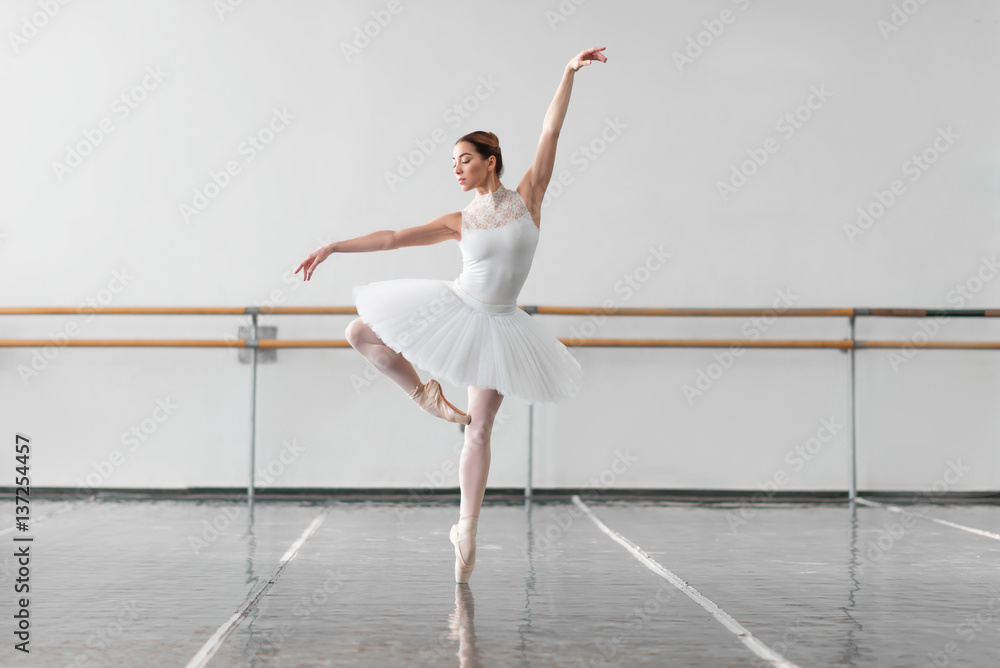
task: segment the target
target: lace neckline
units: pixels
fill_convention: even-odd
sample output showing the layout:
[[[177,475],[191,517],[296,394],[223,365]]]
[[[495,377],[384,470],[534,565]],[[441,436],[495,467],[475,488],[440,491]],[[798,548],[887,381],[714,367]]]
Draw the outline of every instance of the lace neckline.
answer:
[[[504,198],[509,192],[501,183],[495,191],[482,194],[476,194],[473,200],[473,203],[485,203],[488,199],[492,204],[496,204]]]
[[[502,227],[529,213],[527,207],[517,192],[511,190],[500,184],[495,191],[483,194],[477,194],[467,207],[462,211],[463,219],[463,229],[493,229]]]

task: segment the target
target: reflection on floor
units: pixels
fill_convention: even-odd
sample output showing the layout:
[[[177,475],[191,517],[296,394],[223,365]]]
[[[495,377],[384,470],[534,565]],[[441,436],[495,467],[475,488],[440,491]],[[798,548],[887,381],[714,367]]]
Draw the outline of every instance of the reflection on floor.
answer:
[[[480,517],[476,569],[468,586],[455,584],[449,529],[457,518],[457,505],[327,501],[256,501],[252,511],[242,502],[154,500],[34,501],[30,566],[30,655],[14,650],[12,615],[18,574],[11,503],[0,512],[0,540],[11,541],[0,560],[6,639],[0,646],[0,665],[47,666],[707,666],[788,665],[811,666],[1000,666],[1000,541],[918,517],[917,513],[988,531],[1000,528],[1000,507],[988,505],[920,506],[894,512],[884,507],[842,503],[741,505],[729,503],[626,502],[583,498],[593,515],[723,610],[786,664],[761,658],[706,609],[611,538],[570,498],[520,505],[487,502]]]

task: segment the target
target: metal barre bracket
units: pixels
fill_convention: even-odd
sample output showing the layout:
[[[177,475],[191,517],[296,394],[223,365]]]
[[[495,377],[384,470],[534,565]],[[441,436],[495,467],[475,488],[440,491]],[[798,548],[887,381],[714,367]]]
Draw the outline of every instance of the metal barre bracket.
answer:
[[[257,338],[251,338],[252,326],[240,326],[238,329],[238,338],[247,340],[247,347],[238,349],[239,364],[251,364],[251,348],[257,348],[256,354],[258,363],[276,363],[277,359],[277,349],[273,348],[260,349],[258,346],[259,339],[272,339],[277,338],[277,326],[256,326]]]

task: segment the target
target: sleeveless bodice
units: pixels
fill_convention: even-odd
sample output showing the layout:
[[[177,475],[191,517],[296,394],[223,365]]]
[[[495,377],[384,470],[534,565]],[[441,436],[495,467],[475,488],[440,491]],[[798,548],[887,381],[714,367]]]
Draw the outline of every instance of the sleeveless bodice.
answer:
[[[384,344],[420,369],[455,386],[496,390],[497,394],[521,399],[532,404],[549,403],[578,394],[582,384],[583,368],[561,341],[543,328],[533,316],[517,307],[516,301],[530,269],[539,233],[520,194],[500,186],[495,192],[476,197],[462,212],[460,247],[464,266],[459,276],[453,280],[405,278],[386,280],[354,287],[358,315]]]
[[[452,284],[462,299],[479,310],[491,313],[512,313],[516,307],[516,300],[529,272],[538,240],[538,229],[518,192],[500,185],[496,192],[479,195],[462,211],[462,239],[458,242],[463,256],[463,271]]]

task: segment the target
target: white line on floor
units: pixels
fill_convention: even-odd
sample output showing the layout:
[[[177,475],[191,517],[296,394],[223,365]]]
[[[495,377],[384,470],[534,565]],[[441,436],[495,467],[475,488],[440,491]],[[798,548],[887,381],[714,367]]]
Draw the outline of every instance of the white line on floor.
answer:
[[[920,513],[910,511],[897,506],[869,500],[857,497],[856,501],[861,504],[876,507],[881,507],[897,513],[908,514],[941,524],[997,540],[1000,540],[1000,534],[995,533],[963,525],[946,520],[933,517]]]
[[[279,565],[252,599],[248,594],[248,601],[228,619],[206,642],[186,666],[186,668],[200,668],[206,665],[228,636],[256,604],[275,581],[284,567],[295,555],[304,542],[312,535],[322,522],[327,512],[326,510],[316,517],[303,533],[292,545],[281,559]]]
[[[675,574],[662,566],[637,546],[623,536],[608,527],[596,517],[577,494],[571,498],[601,530],[632,553],[640,561],[653,571],[666,579],[678,589],[699,604],[724,626],[737,636],[739,640],[759,657],[767,661],[770,665],[785,668],[800,668],[767,646],[726,612]]]

